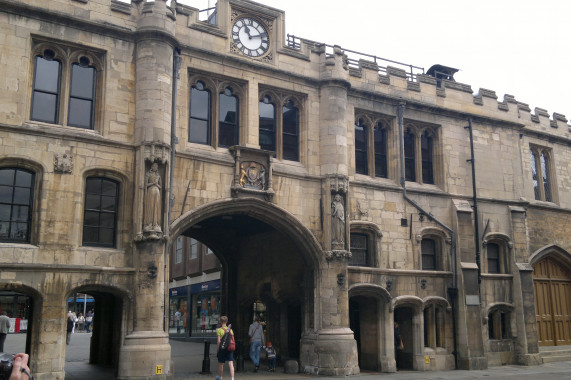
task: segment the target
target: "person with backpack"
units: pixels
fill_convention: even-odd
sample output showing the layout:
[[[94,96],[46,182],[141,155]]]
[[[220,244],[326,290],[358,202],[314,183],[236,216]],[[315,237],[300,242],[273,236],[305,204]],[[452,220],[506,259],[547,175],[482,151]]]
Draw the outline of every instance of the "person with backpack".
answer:
[[[231,380],[234,380],[234,359],[233,355],[235,348],[234,333],[230,326],[227,326],[228,318],[227,316],[221,316],[220,319],[221,327],[217,329],[217,356],[219,367],[218,376],[216,376],[216,380],[222,380],[224,362],[228,362]]]

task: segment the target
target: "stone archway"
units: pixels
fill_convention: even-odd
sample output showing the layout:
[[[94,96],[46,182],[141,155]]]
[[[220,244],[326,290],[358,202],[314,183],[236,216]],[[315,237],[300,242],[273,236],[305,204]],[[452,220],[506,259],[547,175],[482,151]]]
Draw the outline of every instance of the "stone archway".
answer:
[[[65,298],[66,301],[71,294],[78,293],[88,294],[93,297],[94,303],[91,307],[94,313],[92,322],[90,326],[91,336],[89,340],[88,354],[88,363],[91,365],[96,365],[102,368],[117,370],[119,366],[120,352],[126,324],[130,310],[131,297],[124,290],[109,286],[97,284],[86,285],[88,284],[74,288],[70,291]],[[73,336],[72,340],[77,337]]]
[[[389,310],[391,297],[389,292],[381,286],[372,284],[354,284],[349,287],[349,303],[350,327],[355,336],[359,361],[360,370],[390,372],[396,372],[393,345],[394,340],[392,319]]]
[[[295,216],[271,203],[252,198],[219,200],[199,207],[183,215],[172,223],[170,238],[173,239],[180,235],[191,237],[210,247],[222,264],[221,273],[221,313],[229,316],[238,340],[246,347],[248,340],[247,332],[253,316],[252,304],[258,300],[267,308],[265,332],[267,338],[280,350],[282,357],[300,359],[300,342],[303,334],[313,329],[319,321],[315,311],[318,296],[316,290],[316,273],[323,255],[321,246],[314,236]]]

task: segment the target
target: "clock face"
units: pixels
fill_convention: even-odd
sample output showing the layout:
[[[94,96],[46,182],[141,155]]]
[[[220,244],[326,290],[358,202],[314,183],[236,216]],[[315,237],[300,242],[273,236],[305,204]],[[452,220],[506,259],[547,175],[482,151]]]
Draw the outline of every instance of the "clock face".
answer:
[[[269,36],[266,28],[259,22],[249,17],[240,17],[234,24],[232,28],[232,38],[237,48],[244,54],[251,57],[262,57],[268,50],[270,45]]]

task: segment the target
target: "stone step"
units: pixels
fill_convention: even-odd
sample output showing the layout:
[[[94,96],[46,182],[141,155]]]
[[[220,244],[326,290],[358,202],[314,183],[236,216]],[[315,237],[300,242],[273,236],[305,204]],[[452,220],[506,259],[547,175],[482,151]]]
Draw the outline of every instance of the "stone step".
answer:
[[[559,355],[550,355],[544,356],[543,352],[541,356],[542,356],[543,363],[555,362],[570,361],[571,361],[571,353],[563,354],[559,353]]]

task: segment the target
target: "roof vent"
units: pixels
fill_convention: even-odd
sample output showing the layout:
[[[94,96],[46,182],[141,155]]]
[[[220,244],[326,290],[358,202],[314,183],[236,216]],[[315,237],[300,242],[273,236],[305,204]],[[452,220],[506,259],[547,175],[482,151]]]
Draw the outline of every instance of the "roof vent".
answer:
[[[437,81],[437,86],[441,88],[442,79],[451,81],[455,81],[453,77],[454,74],[460,70],[438,64],[435,65],[431,66],[428,70],[426,74],[434,77]]]

